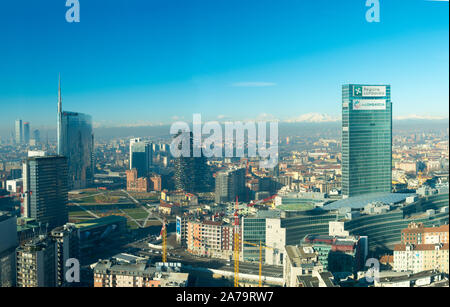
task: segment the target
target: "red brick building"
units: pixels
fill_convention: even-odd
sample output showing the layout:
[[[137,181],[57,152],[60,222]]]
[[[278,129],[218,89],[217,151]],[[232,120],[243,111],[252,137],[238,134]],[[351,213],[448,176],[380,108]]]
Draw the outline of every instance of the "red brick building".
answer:
[[[136,168],[131,170],[127,170],[126,172],[127,180],[127,191],[132,192],[149,192],[150,190],[150,182],[148,178],[144,177],[137,178],[137,172]]]

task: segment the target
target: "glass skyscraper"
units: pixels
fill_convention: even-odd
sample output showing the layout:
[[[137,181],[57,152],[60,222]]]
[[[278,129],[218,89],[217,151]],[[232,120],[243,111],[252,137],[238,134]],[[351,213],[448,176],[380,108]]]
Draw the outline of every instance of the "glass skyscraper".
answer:
[[[23,140],[23,128],[22,121],[21,119],[17,119],[15,122],[15,140],[16,144],[22,144]]]
[[[148,142],[144,142],[141,138],[134,138],[130,140],[130,169],[136,168],[138,177],[143,177],[148,176],[152,162],[152,144]]]
[[[370,85],[350,84],[343,85],[342,92],[342,194],[347,197],[371,193],[390,193],[392,177],[392,113],[391,90],[390,85]]]
[[[93,154],[94,140],[91,115],[75,112],[62,111],[61,87],[59,86],[57,134],[58,142],[58,155],[67,157],[68,161],[68,179],[69,189],[79,189],[87,187],[93,183],[94,171],[94,158]]]

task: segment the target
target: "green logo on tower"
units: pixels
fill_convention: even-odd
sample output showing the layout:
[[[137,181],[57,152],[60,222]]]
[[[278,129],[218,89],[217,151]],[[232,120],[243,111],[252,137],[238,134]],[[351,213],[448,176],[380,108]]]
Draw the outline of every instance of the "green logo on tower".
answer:
[[[363,87],[361,86],[353,86],[353,96],[360,97],[362,97],[363,91]]]

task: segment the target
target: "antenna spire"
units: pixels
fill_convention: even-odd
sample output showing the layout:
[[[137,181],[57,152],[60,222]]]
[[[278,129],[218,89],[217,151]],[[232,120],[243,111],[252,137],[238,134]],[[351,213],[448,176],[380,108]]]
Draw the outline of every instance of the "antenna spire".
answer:
[[[61,113],[62,111],[62,104],[61,87],[61,77],[59,73],[58,93],[58,113]]]

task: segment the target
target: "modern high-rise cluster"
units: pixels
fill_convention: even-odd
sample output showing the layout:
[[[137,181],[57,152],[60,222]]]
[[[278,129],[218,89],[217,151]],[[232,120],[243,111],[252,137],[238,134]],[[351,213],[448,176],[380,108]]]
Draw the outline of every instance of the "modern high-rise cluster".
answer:
[[[20,119],[15,120],[15,136],[14,140],[16,144],[37,145],[40,141],[39,130],[35,129],[34,131],[33,129],[33,134],[31,134],[30,122],[24,122]]]
[[[20,153],[29,152],[20,169],[11,169],[0,195],[0,210],[9,210],[7,214],[0,213],[0,286],[32,286],[157,287],[186,286],[204,277],[188,278],[197,271],[182,266],[187,258],[195,266],[211,268],[208,261],[196,261],[197,256],[212,258],[217,274],[224,278],[214,278],[213,285],[234,281],[237,286],[259,285],[305,287],[370,286],[409,286],[439,284],[448,276],[449,247],[448,242],[448,173],[443,172],[446,159],[448,168],[448,132],[438,136],[424,155],[424,167],[412,156],[421,155],[429,140],[425,135],[417,144],[417,152],[410,147],[401,153],[398,138],[392,135],[391,85],[346,84],[342,86],[342,127],[337,123],[335,131],[304,137],[295,134],[280,141],[280,160],[274,169],[261,168],[256,158],[205,158],[195,147],[193,133],[180,132],[175,138],[184,138],[178,148],[184,155],[188,146],[190,155],[174,157],[165,140],[126,137],[98,143],[96,167],[102,171],[95,180],[96,189],[82,189],[93,185],[94,169],[92,120],[89,115],[62,110],[61,85],[59,80],[58,99],[57,155],[51,153],[51,146],[42,151],[30,145],[30,124],[16,120],[16,137]],[[366,260],[373,257],[380,261],[383,271],[378,280],[372,283],[365,281]],[[68,277],[70,263],[81,263],[82,283]],[[404,189],[398,191],[401,178],[417,179],[417,187],[403,181]],[[20,199],[20,218],[15,217],[17,209],[8,197]],[[177,244],[168,229],[175,226]],[[39,140],[39,132],[35,130],[32,138]],[[162,231],[155,223],[163,222]],[[126,178],[126,191],[122,191]]]

